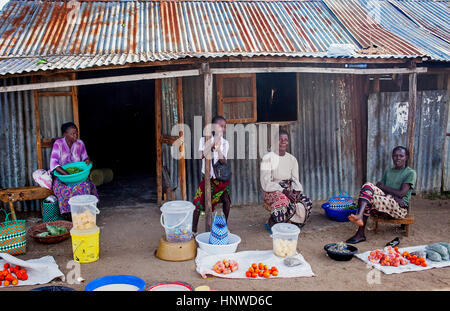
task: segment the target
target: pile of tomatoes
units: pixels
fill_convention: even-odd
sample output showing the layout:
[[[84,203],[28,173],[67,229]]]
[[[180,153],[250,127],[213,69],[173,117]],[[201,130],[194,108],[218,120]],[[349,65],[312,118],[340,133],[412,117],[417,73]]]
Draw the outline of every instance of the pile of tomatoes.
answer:
[[[11,266],[7,263],[5,263],[4,266],[4,270],[0,271],[0,285],[2,285],[2,281],[4,286],[14,285],[18,285],[19,281],[19,280],[24,281],[28,279],[28,277],[26,269],[22,268],[19,266],[14,266],[16,267]]]
[[[221,273],[225,274],[229,274],[237,270],[238,270],[238,264],[236,261],[232,260],[228,260],[224,259],[224,260],[216,262],[216,263],[213,268],[213,270],[217,273],[221,274]]]
[[[417,255],[413,255],[411,256],[409,252],[405,251],[404,251],[402,255],[404,257],[408,260],[409,260],[411,264],[419,265],[423,267],[427,267],[426,260],[424,257],[417,257]]]
[[[264,265],[263,263],[258,263],[260,264],[253,263],[246,272],[246,277],[251,278],[249,277],[255,278],[260,277],[269,278],[272,276],[276,277],[279,273],[278,269],[274,266],[269,269],[268,265]]]
[[[397,267],[401,265],[407,265],[409,260],[411,264],[422,265],[420,266],[426,267],[425,258],[421,257],[418,258],[416,255],[410,256],[410,254],[406,251],[401,254],[397,246],[393,247],[389,246],[381,250],[377,250],[370,252],[368,258],[370,262],[374,263],[378,263],[383,266],[392,266]]]

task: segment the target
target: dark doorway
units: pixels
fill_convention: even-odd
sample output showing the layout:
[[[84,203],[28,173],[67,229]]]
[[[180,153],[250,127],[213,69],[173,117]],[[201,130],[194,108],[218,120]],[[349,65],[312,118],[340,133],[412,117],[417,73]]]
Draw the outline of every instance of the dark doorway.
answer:
[[[94,164],[94,168],[111,168],[115,174],[113,182],[98,187],[101,202],[106,200],[106,205],[125,205],[150,202],[156,201],[155,168],[156,159],[154,115],[154,93],[155,83],[153,79],[144,81],[122,82],[84,86],[80,86],[78,93],[79,98],[80,132],[81,139],[85,142],[88,153]],[[85,72],[79,73],[76,79],[84,79],[144,73],[150,73],[149,68],[135,68],[129,69]]]

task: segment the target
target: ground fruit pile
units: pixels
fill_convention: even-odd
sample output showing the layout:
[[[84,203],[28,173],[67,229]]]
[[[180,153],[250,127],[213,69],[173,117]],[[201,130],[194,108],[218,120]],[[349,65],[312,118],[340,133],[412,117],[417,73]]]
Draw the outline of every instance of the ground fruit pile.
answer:
[[[18,285],[20,279],[20,281],[24,281],[28,279],[27,271],[19,266],[12,267],[7,263],[5,264],[4,265],[4,269],[0,274],[0,285],[1,285],[2,281],[4,286],[14,285]]]
[[[278,277],[278,269],[274,266],[270,268],[262,263],[257,264],[253,263],[246,272],[246,276],[249,278],[255,278],[260,277],[269,278],[272,276],[276,277],[277,275]]]
[[[405,265],[409,263],[425,267],[427,266],[426,261],[424,257],[419,257],[416,255],[412,255],[405,251],[401,254],[397,246],[393,247],[389,246],[381,250],[377,250],[370,252],[368,257],[369,261],[373,263],[377,263],[383,266],[389,266],[398,267],[401,265]]]

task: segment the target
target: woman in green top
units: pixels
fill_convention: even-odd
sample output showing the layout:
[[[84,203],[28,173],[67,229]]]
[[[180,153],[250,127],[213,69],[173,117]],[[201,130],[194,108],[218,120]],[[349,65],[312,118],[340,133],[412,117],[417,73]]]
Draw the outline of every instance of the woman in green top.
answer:
[[[399,146],[393,149],[392,156],[394,167],[385,171],[381,181],[374,185],[371,183],[365,183],[361,189],[358,204],[358,212],[356,216],[352,214],[348,217],[350,221],[356,224],[359,228],[355,235],[345,242],[355,244],[366,240],[365,235],[365,227],[368,217],[372,214],[398,219],[403,218],[407,215],[410,197],[416,183],[416,172],[408,166],[409,152],[407,148]]]

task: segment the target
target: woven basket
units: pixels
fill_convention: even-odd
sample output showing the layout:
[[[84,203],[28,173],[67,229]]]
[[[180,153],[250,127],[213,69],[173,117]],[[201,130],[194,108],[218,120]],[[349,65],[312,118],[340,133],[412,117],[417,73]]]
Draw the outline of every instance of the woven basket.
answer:
[[[64,220],[60,213],[59,206],[58,202],[47,202],[43,201],[42,204],[42,216],[43,222],[48,222],[53,221]]]
[[[344,210],[350,207],[353,203],[353,198],[350,196],[345,192],[339,192],[338,194],[332,197],[328,200],[329,205],[329,209],[334,210]]]
[[[29,229],[28,233],[32,238],[41,243],[50,244],[57,243],[65,240],[70,237],[70,231],[72,228],[72,223],[68,221],[52,221],[50,222],[42,223],[34,226]],[[51,225],[63,227],[67,228],[67,233],[63,234],[44,237],[40,237],[36,235],[38,234],[47,231],[46,225]]]
[[[15,255],[26,254],[26,220],[15,220],[9,221],[9,215],[11,214],[5,212],[6,214],[5,221],[0,224],[0,252],[9,253],[7,254]]]

